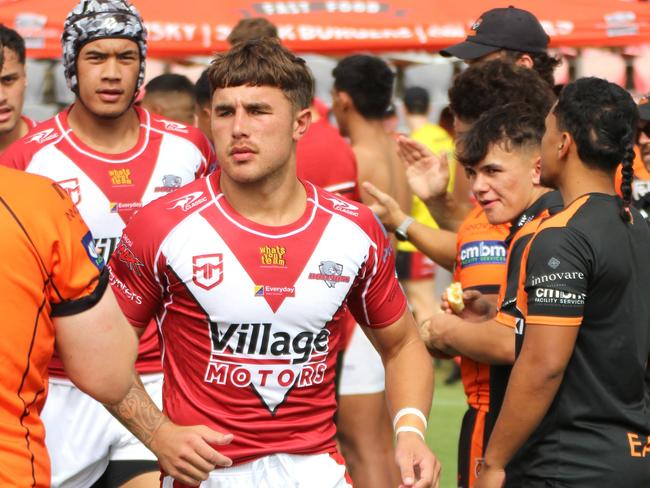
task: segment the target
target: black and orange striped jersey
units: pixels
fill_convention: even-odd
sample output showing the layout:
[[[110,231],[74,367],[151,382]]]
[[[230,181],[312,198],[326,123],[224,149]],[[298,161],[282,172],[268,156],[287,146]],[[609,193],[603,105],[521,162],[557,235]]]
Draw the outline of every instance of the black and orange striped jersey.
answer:
[[[518,486],[535,487],[550,486],[604,488],[650,486],[650,259],[650,231],[638,211],[633,210],[634,221],[629,225],[620,218],[621,201],[617,197],[593,192],[577,199],[562,212],[542,222],[526,248],[522,259],[517,304],[525,319],[517,331],[517,343],[523,342],[527,325],[580,327],[572,355],[566,367],[560,387],[543,421],[508,466],[509,471],[526,474]]]
[[[92,236],[72,201],[65,191],[49,179],[16,170],[0,167],[0,270],[0,334],[0,362],[2,373],[0,387],[0,486],[50,487],[50,472],[43,425],[39,416],[44,404],[48,386],[48,365],[54,349],[55,333],[52,317],[77,314],[94,306],[104,293],[108,282],[102,258],[96,253]]]
[[[485,294],[497,294],[499,285],[505,272],[506,254],[506,246],[504,241],[509,231],[508,225],[493,225],[489,223],[483,209],[477,205],[468,215],[460,226],[457,235],[456,261],[454,271],[454,280],[460,282],[464,290],[477,290]],[[467,357],[461,357],[461,376],[468,403],[471,407],[486,412],[489,406],[489,366],[477,362]]]
[[[500,286],[496,320],[500,323],[514,329],[523,316],[516,306],[516,302],[521,261],[523,253],[534,232],[543,219],[562,210],[563,204],[560,193],[556,191],[546,193],[539,198],[512,223],[510,232],[506,239],[508,250],[506,269]],[[490,370],[490,413],[486,422],[487,430],[490,434],[501,409],[512,366],[508,365],[491,365]]]

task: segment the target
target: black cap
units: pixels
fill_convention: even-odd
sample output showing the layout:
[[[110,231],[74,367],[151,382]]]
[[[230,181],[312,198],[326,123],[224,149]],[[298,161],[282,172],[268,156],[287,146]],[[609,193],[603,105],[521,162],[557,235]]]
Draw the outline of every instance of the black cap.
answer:
[[[507,8],[496,8],[483,13],[474,23],[471,28],[471,33],[467,37],[465,41],[442,50],[440,54],[447,57],[453,56],[466,60],[473,60],[502,49],[506,49],[529,53],[541,53],[546,51],[550,39],[536,17],[530,12],[511,6]]]
[[[650,121],[650,94],[649,94],[642,97],[639,101],[638,105],[639,117],[641,121]]]

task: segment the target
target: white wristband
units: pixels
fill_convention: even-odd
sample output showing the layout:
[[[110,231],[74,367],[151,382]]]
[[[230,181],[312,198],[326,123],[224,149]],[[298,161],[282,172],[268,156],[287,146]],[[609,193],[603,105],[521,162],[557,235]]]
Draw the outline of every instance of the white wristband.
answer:
[[[423,413],[419,409],[411,407],[407,407],[398,411],[395,416],[393,422],[393,428],[395,429],[399,420],[404,416],[411,414],[416,416],[423,422],[425,430],[427,427],[427,419]]]
[[[401,432],[410,432],[415,433],[420,436],[423,441],[425,441],[425,438],[423,433],[418,429],[414,427],[408,426],[401,426],[396,430],[395,434],[396,438]]]

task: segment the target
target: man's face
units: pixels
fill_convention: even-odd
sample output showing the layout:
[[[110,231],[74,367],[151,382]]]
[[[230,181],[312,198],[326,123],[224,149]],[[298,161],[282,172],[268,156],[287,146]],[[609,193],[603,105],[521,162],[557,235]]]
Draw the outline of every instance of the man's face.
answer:
[[[557,187],[557,181],[560,169],[560,164],[558,160],[559,152],[562,148],[563,144],[562,135],[558,127],[557,119],[554,113],[555,105],[547,115],[545,121],[545,132],[541,144],[541,174],[540,179],[542,185],[553,188]]]
[[[470,181],[472,191],[479,204],[483,207],[488,221],[492,224],[499,224],[509,222],[514,219],[533,203],[535,196],[535,185],[539,183],[539,174],[537,168],[539,152],[530,148],[517,148],[507,151],[502,144],[496,144],[491,146],[484,160],[474,167],[465,167],[466,173]]]
[[[137,44],[132,40],[116,38],[108,38],[90,42],[82,47],[77,59],[77,71],[79,92],[78,97],[84,107],[95,116],[110,119],[119,117],[129,109],[133,100],[139,73],[140,61],[140,56]]]
[[[640,154],[644,164],[647,170],[650,171],[650,137],[645,133],[646,129],[650,134],[650,122],[641,120],[639,123],[637,134],[637,142],[639,149]]]
[[[25,66],[19,62],[18,57],[15,52],[5,47],[3,51],[4,57],[4,63],[0,72],[0,134],[12,131],[16,126],[19,121],[22,112],[26,82]]]
[[[286,167],[295,154],[295,144],[307,130],[310,120],[310,114],[308,109],[297,111],[279,88],[267,86],[244,86],[219,88],[214,91],[212,102],[212,136],[220,166],[227,177],[240,184],[258,183]]]

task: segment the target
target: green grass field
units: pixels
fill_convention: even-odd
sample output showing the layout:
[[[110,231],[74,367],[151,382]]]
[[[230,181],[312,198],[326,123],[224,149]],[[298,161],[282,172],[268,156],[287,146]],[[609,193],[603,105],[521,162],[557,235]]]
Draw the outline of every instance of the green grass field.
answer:
[[[443,361],[441,365],[436,368],[436,383],[432,408],[427,431],[427,442],[442,464],[442,477],[441,488],[456,488],[457,456],[457,448],[459,432],[462,418],[466,410],[466,400],[460,380],[451,386],[444,385],[444,380],[450,372],[450,361]]]

